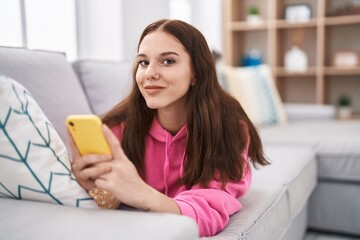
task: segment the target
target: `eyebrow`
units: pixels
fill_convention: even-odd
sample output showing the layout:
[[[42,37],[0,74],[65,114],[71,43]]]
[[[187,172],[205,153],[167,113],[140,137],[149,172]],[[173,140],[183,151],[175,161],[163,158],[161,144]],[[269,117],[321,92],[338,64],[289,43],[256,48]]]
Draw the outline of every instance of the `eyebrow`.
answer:
[[[169,51],[170,52],[164,52],[159,55],[161,56],[176,55],[179,56],[179,54],[178,53]],[[140,53],[136,56],[139,57],[146,57],[146,54]]]

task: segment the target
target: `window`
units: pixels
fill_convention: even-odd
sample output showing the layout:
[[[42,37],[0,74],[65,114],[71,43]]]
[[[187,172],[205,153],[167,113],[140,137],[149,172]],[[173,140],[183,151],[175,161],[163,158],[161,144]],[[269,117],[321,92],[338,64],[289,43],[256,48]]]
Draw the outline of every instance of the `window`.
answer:
[[[75,0],[69,0],[54,1],[44,0],[0,0],[0,45],[5,46],[26,47],[32,49],[40,49],[64,52],[66,53],[68,60],[74,60],[77,56],[76,17]]]
[[[12,46],[19,47],[24,46],[22,32],[21,18],[21,14],[20,1],[8,0],[0,0],[0,45],[7,46]]]
[[[76,21],[75,0],[69,0],[54,1],[44,0],[27,0],[25,3],[25,9],[27,32],[27,47],[31,49],[44,49],[65,52],[67,56],[68,60],[73,60],[77,57],[76,36]]]

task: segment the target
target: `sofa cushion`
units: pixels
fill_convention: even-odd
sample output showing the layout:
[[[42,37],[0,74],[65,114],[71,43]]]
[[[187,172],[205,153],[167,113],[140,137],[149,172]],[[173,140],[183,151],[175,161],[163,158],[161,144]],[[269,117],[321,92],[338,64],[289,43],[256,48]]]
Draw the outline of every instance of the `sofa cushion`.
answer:
[[[257,171],[253,171],[253,178],[254,184],[260,184],[264,182],[279,183],[286,187],[289,200],[289,204],[291,216],[293,218],[297,215],[306,203],[317,183],[317,166],[315,158],[315,152],[310,147],[288,146],[265,146],[265,153],[271,162],[271,166],[262,167]]]
[[[30,94],[22,85],[11,79],[0,75],[0,183],[0,197],[4,197],[21,200],[26,199],[48,202],[57,204],[91,208],[97,208],[96,204],[78,184],[71,174],[70,162],[68,153],[64,144],[51,124]]]
[[[56,52],[40,51],[29,50],[22,48],[14,48],[0,47],[0,73],[17,80],[17,81],[23,85],[31,92],[33,96],[54,126],[63,141],[67,143],[66,129],[64,123],[67,116],[71,114],[87,114],[91,112],[88,102],[74,71],[69,63],[68,63],[64,54]]]
[[[311,122],[296,122],[280,126],[268,127],[264,127],[260,129],[262,139],[265,145],[300,145],[312,147],[316,153],[318,161],[318,171],[319,179],[337,180],[340,181],[360,182],[360,120],[355,120],[341,121],[335,120],[333,121],[325,121],[320,124]]]
[[[302,121],[319,121],[334,120],[336,116],[336,107],[333,105],[327,104],[329,105],[324,105],[300,103],[285,103],[284,105],[285,109],[289,122]]]
[[[209,238],[213,240],[228,239],[279,239],[283,233],[291,219],[289,212],[288,200],[286,196],[286,188],[278,184],[270,184],[265,183],[261,184],[253,184],[247,194],[242,198],[240,200],[244,207],[237,213],[231,216],[229,224],[225,229],[216,236]],[[230,236],[232,234],[233,238],[223,237],[226,236]]]
[[[253,169],[253,181],[249,191],[246,195],[239,200],[243,204],[243,208],[238,212],[231,216],[229,224],[224,230],[217,235],[208,239],[216,240],[227,239],[279,239],[286,234],[287,229],[290,228],[291,222],[304,210],[307,201],[316,184],[316,163],[314,159],[314,153],[311,148],[305,147],[296,147],[266,146],[265,152],[272,164],[257,170]],[[304,228],[300,228],[303,230],[298,232],[298,236],[292,236],[294,240],[301,238],[305,233]]]
[[[360,213],[359,201],[360,197],[360,183],[340,182],[336,182],[320,181],[310,199],[309,210],[309,227],[316,230],[336,232],[345,233],[360,237],[360,223],[359,219]]]
[[[346,235],[328,232],[308,231],[304,239],[301,240],[359,240],[359,238],[351,236],[348,236]]]
[[[0,199],[0,239],[13,240],[35,239],[38,240],[91,240],[95,239],[108,240],[134,240],[138,239],[155,240],[194,240],[198,239],[198,229],[194,220],[188,217],[172,214],[145,212],[140,211],[110,210],[103,209],[93,210],[77,208],[27,201],[17,201],[5,199]]]
[[[286,232],[281,239],[282,240],[304,240],[304,236],[305,236],[307,232],[308,222],[308,204],[306,204],[302,209],[301,211],[292,221]]]
[[[85,91],[94,113],[101,115],[107,111],[126,96],[130,91],[132,85],[131,70],[131,62],[110,62],[90,60],[80,60],[73,63],[73,66],[80,80]]]
[[[283,124],[283,123],[287,122],[287,118],[283,104],[281,100],[277,89],[275,85],[270,67],[267,64],[254,67],[238,67],[224,66],[223,69],[227,87],[227,91],[239,101],[251,120],[258,126]]]

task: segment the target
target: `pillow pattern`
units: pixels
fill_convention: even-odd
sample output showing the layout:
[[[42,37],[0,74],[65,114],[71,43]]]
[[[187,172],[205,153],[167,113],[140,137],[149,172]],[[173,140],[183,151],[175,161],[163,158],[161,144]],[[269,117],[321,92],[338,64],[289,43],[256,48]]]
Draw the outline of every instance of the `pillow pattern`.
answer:
[[[70,159],[65,145],[51,124],[38,105],[27,90],[20,84],[14,80],[0,75],[0,197],[41,201],[64,205],[88,208],[98,208],[95,202],[77,182],[71,172]]]
[[[226,90],[239,101],[253,123],[258,126],[272,125],[277,124],[282,124],[287,122],[287,119],[284,107],[276,87],[274,83],[270,67],[267,65],[258,65],[260,66],[248,67],[238,67],[224,66],[223,68],[227,86]]]

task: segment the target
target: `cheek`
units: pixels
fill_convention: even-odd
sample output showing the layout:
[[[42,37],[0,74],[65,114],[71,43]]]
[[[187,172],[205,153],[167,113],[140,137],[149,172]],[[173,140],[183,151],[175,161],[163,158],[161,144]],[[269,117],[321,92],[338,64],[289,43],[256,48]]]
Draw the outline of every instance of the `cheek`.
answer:
[[[141,71],[136,71],[135,78],[136,82],[138,85],[142,83],[143,83],[143,79]]]
[[[180,87],[178,88],[185,90],[183,89],[187,90],[191,85],[191,81],[192,83],[193,79],[191,75],[192,74],[185,74],[181,75],[173,76],[178,78],[177,84],[176,82],[177,87]]]
[[[172,93],[170,94],[179,95],[185,95],[188,91],[191,85],[190,82],[190,80],[182,81],[181,80],[177,82],[172,89]]]

